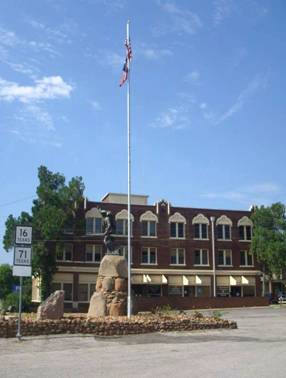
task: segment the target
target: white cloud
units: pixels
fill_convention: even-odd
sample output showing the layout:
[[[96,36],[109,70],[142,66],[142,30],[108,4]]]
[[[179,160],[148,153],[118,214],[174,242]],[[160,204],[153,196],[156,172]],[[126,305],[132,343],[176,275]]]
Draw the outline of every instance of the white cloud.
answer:
[[[136,50],[136,53],[138,53],[142,55],[147,59],[152,60],[158,60],[161,58],[171,56],[173,55],[173,52],[169,49],[163,49],[148,47],[145,46],[147,45],[143,45],[142,47]]]
[[[126,4],[126,0],[83,0],[81,1],[91,5],[103,5],[106,9],[107,11],[112,12],[119,11],[125,8]]]
[[[43,109],[38,106],[34,105],[28,105],[27,107],[26,105],[26,110],[36,122],[43,126],[48,130],[55,130],[55,129],[52,117],[51,116],[48,112],[43,110]]]
[[[225,112],[220,116],[218,118],[215,122],[217,125],[221,123],[231,117],[241,109],[245,104],[254,94],[256,92],[263,86],[264,86],[266,81],[265,78],[262,78],[258,76],[256,76],[239,95],[233,105]]]
[[[16,83],[0,79],[0,101],[12,102],[17,100],[19,108],[15,108],[15,114],[11,120],[12,122],[9,132],[23,142],[28,143],[48,145],[59,148],[62,144],[57,135],[52,115],[44,108],[44,102],[69,97],[73,87],[65,82],[60,76],[52,76],[50,77],[45,77],[39,80],[35,80],[33,85],[27,86],[20,85]]]
[[[16,34],[12,31],[10,31],[0,27],[0,44],[9,47],[13,47],[17,45],[20,41]]]
[[[74,21],[65,22],[60,24],[59,26],[54,28],[46,25],[47,24],[42,23],[37,20],[30,18],[26,21],[32,28],[33,28],[37,30],[39,32],[44,34],[46,38],[55,42],[59,44],[71,44],[72,42],[71,38],[70,37],[71,34],[75,34],[76,29],[77,31],[77,26]]]
[[[266,182],[262,183],[256,184],[246,187],[245,190],[250,193],[277,193],[281,191],[281,187],[277,184],[272,182]]]
[[[200,104],[200,109],[202,110],[206,109],[207,105],[205,102],[204,102]]]
[[[277,184],[273,182],[261,182],[263,183],[254,184],[246,186],[232,190],[219,192],[206,192],[202,194],[202,197],[213,199],[219,199],[235,201],[246,205],[257,204],[263,204],[270,203],[275,201],[275,196],[281,192],[281,187]]]
[[[183,129],[189,126],[190,122],[189,117],[186,111],[187,110],[182,107],[173,108],[175,107],[167,109],[167,111],[163,112],[151,123],[151,127],[158,128],[169,128],[179,130],[179,129]]]
[[[14,63],[8,60],[0,57],[0,61],[5,64],[12,70],[16,72],[20,73],[34,80],[36,80],[39,70],[34,66],[24,63]]]
[[[199,16],[195,13],[188,10],[179,8],[177,5],[172,2],[168,1],[159,1],[159,6],[160,4],[162,10],[167,13],[170,19],[171,23],[172,24],[167,26],[169,27],[165,27],[163,33],[170,31],[175,32],[179,34],[189,34],[191,35],[195,34],[202,28],[203,24]],[[159,31],[159,29],[156,30]]]
[[[213,2],[214,10],[213,17],[214,25],[217,26],[225,19],[230,16],[234,8],[234,5],[233,0],[216,0]]]
[[[69,97],[73,89],[71,85],[66,83],[60,76],[50,76],[35,81],[34,85],[30,86],[23,86],[13,82],[9,82],[0,78],[0,100],[9,101],[9,102],[17,100],[24,103],[41,101],[42,100],[56,99],[60,98]]]
[[[109,67],[115,72],[120,72],[120,70],[123,66],[124,62],[124,55],[125,53],[122,49],[122,53],[121,55],[112,51],[105,50],[103,51],[101,50],[94,54],[89,53],[88,56],[90,57],[94,57],[98,64],[104,67]]]
[[[21,54],[24,58],[23,57],[21,63],[23,63],[23,59],[28,56],[33,52],[42,53],[47,53],[50,58],[54,58],[61,55],[58,50],[54,46],[54,45],[48,42],[44,42],[35,40],[27,40],[23,38],[18,35],[13,31],[5,29],[0,27],[0,49],[1,55],[5,54],[5,58],[8,58],[11,52],[15,51],[17,48],[17,54]]]
[[[62,143],[57,134],[55,128],[53,120],[51,116],[48,111],[41,106],[33,104],[23,104],[20,109],[10,120],[13,123],[7,131],[16,137],[24,143],[32,144],[36,144],[47,145],[58,148],[62,147]]]
[[[185,80],[187,82],[192,83],[196,83],[196,84],[198,83],[200,78],[200,74],[199,71],[195,70],[193,70],[193,71],[186,75]]]
[[[93,100],[91,101],[90,102],[90,103],[92,107],[95,111],[100,111],[102,108],[98,101]]]

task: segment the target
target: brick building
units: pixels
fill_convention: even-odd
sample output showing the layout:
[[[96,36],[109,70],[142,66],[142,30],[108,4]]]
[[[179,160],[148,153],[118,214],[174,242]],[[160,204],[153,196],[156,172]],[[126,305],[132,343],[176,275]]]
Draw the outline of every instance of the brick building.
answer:
[[[267,300],[261,296],[261,271],[254,257],[249,251],[252,232],[252,223],[249,211],[216,210],[180,207],[173,206],[164,199],[152,205],[147,205],[148,196],[133,195],[131,201],[131,215],[132,231],[131,235],[132,255],[132,300],[136,310],[147,310],[159,305],[169,304],[177,308],[191,308],[258,305],[267,304]],[[90,296],[94,293],[99,264],[105,252],[103,241],[102,218],[98,208],[110,210],[116,218],[116,241],[120,247],[120,253],[127,256],[127,196],[122,194],[108,193],[99,203],[86,200],[77,213],[86,229],[67,230],[64,243],[64,251],[57,255],[57,270],[53,279],[53,289],[65,289],[65,307],[83,311],[87,309]],[[36,302],[38,297],[37,282],[33,281],[33,297]]]

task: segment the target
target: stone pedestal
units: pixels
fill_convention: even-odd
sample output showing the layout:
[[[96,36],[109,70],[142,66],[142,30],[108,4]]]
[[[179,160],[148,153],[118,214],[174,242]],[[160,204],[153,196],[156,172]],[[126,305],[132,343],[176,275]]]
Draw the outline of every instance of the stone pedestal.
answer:
[[[126,259],[122,256],[114,255],[105,255],[100,264],[98,276],[96,284],[96,290],[91,298],[87,317],[89,318],[101,316],[119,316],[126,315],[127,297],[127,289],[128,267]]]

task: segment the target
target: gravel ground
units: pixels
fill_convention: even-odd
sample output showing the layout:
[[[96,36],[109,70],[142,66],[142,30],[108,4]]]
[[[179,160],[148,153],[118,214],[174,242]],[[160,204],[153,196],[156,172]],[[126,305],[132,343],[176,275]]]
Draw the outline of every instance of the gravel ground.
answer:
[[[105,338],[88,335],[69,335],[26,337],[20,342],[15,339],[0,339],[0,378],[13,377],[35,377],[39,378],[52,377],[105,377],[184,377],[275,377],[286,377],[286,307],[274,307],[235,309],[222,310],[224,318],[237,321],[238,325],[238,330],[215,330],[188,332],[181,333],[177,332],[122,336]]]

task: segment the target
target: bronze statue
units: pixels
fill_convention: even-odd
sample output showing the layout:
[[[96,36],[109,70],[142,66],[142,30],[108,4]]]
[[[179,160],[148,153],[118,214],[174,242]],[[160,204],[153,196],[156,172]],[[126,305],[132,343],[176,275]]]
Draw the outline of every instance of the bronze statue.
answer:
[[[110,255],[119,255],[119,252],[117,248],[116,249],[116,244],[112,235],[116,233],[116,223],[114,218],[111,212],[109,211],[99,209],[103,218],[104,241],[104,243],[107,249],[107,254]]]

